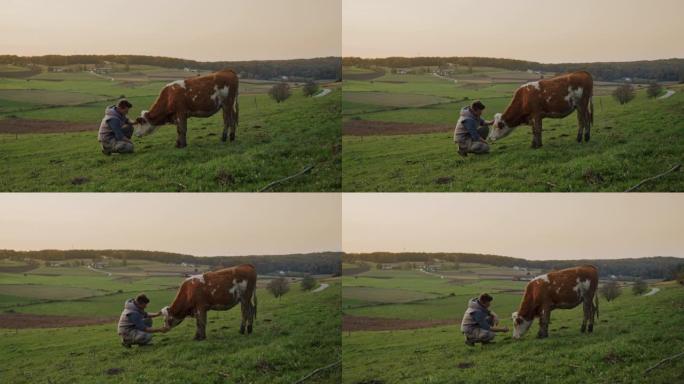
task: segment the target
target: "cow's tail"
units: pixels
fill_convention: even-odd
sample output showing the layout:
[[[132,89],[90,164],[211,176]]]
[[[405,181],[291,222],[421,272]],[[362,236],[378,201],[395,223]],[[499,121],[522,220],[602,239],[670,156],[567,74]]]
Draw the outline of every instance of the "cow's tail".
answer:
[[[588,113],[590,127],[594,125],[594,119],[593,117],[594,113],[593,100],[593,96],[591,96],[589,100]]]

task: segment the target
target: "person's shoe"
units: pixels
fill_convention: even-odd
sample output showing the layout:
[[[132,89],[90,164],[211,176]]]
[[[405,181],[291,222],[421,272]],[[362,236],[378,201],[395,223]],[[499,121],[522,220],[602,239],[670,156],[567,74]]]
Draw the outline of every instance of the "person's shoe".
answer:
[[[122,341],[121,345],[126,348],[131,348],[131,344],[129,344],[125,342]]]
[[[466,345],[470,347],[474,347],[475,345],[475,343],[474,342],[470,340],[466,340],[465,343]]]

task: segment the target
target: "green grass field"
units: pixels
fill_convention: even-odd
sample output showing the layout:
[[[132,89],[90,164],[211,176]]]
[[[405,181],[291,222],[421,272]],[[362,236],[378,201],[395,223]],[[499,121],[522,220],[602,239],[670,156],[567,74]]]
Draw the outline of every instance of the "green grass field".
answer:
[[[563,119],[544,119],[543,148],[531,150],[531,127],[521,125],[508,137],[493,144],[489,155],[460,157],[453,141],[453,132],[394,135],[343,136],[343,191],[391,192],[450,191],[593,192],[624,191],[642,180],[666,171],[684,160],[684,86],[669,86],[678,93],[666,100],[648,99],[644,90],[638,90],[636,99],[625,105],[619,105],[609,95],[615,84],[596,84],[594,101],[595,122],[590,143],[576,143],[577,124],[575,114]],[[352,121],[356,124],[366,122],[371,126],[376,121],[425,125],[454,126],[458,120],[459,110],[476,99],[481,99],[487,107],[483,117],[489,121],[496,112],[502,112],[508,104],[515,89],[530,78],[528,73],[484,69],[470,74],[459,74],[453,79],[444,79],[431,74],[417,75],[386,74],[372,80],[345,80],[343,86],[343,124]],[[684,191],[684,178],[681,170],[642,186],[639,191]],[[439,98],[439,102],[412,106],[409,97],[425,100]]]
[[[373,331],[343,331],[343,383],[571,383],[588,382],[611,383],[670,383],[684,380],[684,359],[673,360],[645,375],[644,371],[661,360],[684,350],[684,333],[680,332],[680,325],[684,318],[684,287],[675,283],[659,283],[660,292],[652,296],[635,296],[625,287],[621,296],[610,302],[600,298],[600,317],[592,335],[579,333],[582,316],[581,308],[553,311],[549,338],[541,340],[535,338],[538,327],[537,321],[521,341],[512,340],[510,333],[497,335],[494,345],[467,347],[459,330],[460,320],[469,299],[486,290],[494,296],[492,310],[499,314],[502,324],[512,328],[510,314],[518,308],[521,294],[509,291],[513,286],[522,289],[524,282],[489,280],[478,280],[477,284],[464,284],[458,289],[437,276],[422,274],[422,284],[416,281],[411,286],[413,290],[422,289],[461,292],[457,294],[397,303],[397,298],[403,291],[398,289],[392,292],[377,288],[375,301],[360,301],[355,298],[358,288],[352,275],[343,277],[343,315],[422,321],[431,320],[453,321],[452,324],[409,330]],[[408,271],[380,271],[386,273],[384,280],[406,281]],[[386,300],[382,303],[377,300],[384,292]]]
[[[125,96],[135,105],[129,115],[134,118],[144,109],[148,109],[167,80],[159,81],[163,77],[183,76],[182,71],[166,73],[160,69],[144,69],[139,79],[131,80],[129,73],[113,74],[115,82],[86,73],[46,73],[27,79],[0,79],[0,126],[4,119],[44,120],[92,126],[91,130],[80,132],[0,134],[0,159],[5,165],[0,173],[0,191],[22,191],[257,191],[272,182],[298,173],[307,167],[314,166],[309,172],[273,187],[272,191],[338,191],[341,187],[340,88],[322,98],[304,98],[299,88],[294,88],[292,97],[279,105],[265,94],[271,83],[243,81],[240,85],[240,121],[234,143],[220,142],[223,123],[220,114],[205,119],[191,118],[188,125],[188,148],[175,149],[176,129],[171,125],[162,127],[152,136],[134,139],[136,153],[129,155],[103,156],[97,141],[97,130],[106,106],[113,104],[120,96]]]
[[[0,310],[7,313],[113,318],[110,324],[42,329],[0,329],[0,383],[127,383],[160,381],[171,383],[292,383],[316,369],[333,363],[341,358],[340,332],[340,280],[328,280],[329,288],[317,293],[301,291],[297,283],[280,299],[276,299],[264,289],[258,288],[258,315],[252,336],[239,335],[240,314],[239,307],[223,312],[209,311],[206,341],[194,341],[195,322],[191,317],[167,334],[156,334],[151,347],[124,349],[116,333],[116,322],[125,301],[143,290],[151,300],[150,310],[155,311],[171,302],[183,277],[147,277],[132,283],[120,280],[129,272],[123,270],[111,276],[86,270],[90,275],[83,275],[83,267],[63,267],[60,275],[47,276],[33,273],[0,275]],[[339,383],[342,368],[338,365],[313,375],[307,382],[318,383]],[[153,269],[153,263],[131,260],[131,272],[142,265]],[[80,297],[88,292],[80,292],[82,285],[98,292],[96,296]],[[48,297],[41,296],[47,292],[54,292]],[[155,326],[162,326],[157,318]],[[157,263],[159,269],[165,264]]]

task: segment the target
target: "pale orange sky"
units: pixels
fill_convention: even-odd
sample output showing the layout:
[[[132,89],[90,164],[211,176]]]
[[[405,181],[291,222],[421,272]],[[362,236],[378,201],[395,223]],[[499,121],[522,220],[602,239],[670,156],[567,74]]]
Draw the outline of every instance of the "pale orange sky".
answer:
[[[628,61],[649,59],[684,58],[684,24],[681,19],[684,14],[684,0],[572,0],[494,0],[484,1],[462,0],[344,0],[342,5],[343,23],[343,56],[379,57],[398,56],[477,56],[519,59],[546,62]]]
[[[208,61],[306,58],[341,55],[341,0],[197,0],[190,2],[159,0],[60,0],[3,0],[0,9],[0,54],[33,55],[58,54],[131,54],[165,56]]]
[[[199,256],[275,254],[301,253],[341,250],[341,198],[339,194],[294,193],[272,194],[141,194],[18,194],[0,194],[0,248],[22,250],[57,249],[141,249],[185,253]]]
[[[684,257],[684,194],[510,194],[347,194],[343,195],[342,245],[345,252],[401,251],[435,252],[466,252],[503,255],[528,259],[572,259],[623,258],[657,256],[669,256]]]

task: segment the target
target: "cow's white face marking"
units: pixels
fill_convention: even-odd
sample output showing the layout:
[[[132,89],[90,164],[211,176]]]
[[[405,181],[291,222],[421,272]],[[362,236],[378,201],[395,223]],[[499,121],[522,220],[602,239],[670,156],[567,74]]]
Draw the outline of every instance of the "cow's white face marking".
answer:
[[[171,328],[176,326],[182,322],[184,320],[181,318],[177,318],[170,315],[168,311],[170,307],[166,306],[161,309],[160,312],[164,319],[164,323],[166,327]]]
[[[505,137],[512,132],[513,128],[509,127],[507,123],[503,120],[501,112],[494,115],[494,121],[492,127],[489,132],[488,138],[487,139],[493,142],[497,140]]]
[[[158,127],[151,124],[147,118],[148,111],[143,110],[140,116],[133,125],[134,127],[134,134],[138,137],[142,137],[150,134],[154,132]]]
[[[514,312],[512,315],[513,325],[513,338],[518,339],[522,337],[529,329],[532,323],[532,320],[527,320],[520,316],[518,316],[518,312]]]

